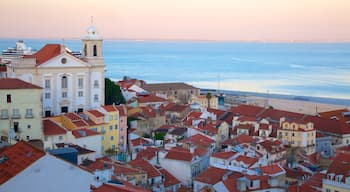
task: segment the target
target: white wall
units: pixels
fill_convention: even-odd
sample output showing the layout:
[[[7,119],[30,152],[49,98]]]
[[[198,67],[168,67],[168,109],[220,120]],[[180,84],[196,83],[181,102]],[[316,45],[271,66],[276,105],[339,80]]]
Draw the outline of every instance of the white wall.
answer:
[[[51,191],[49,192],[90,192],[90,184],[94,184],[94,176],[90,173],[81,169],[80,168],[60,159],[48,154],[47,154],[35,162],[30,166],[14,177],[5,183],[0,186],[0,192],[22,192],[26,191],[45,192]]]
[[[191,185],[192,178],[191,171],[191,166],[190,162],[174,160],[170,159],[160,158],[160,165],[179,180],[182,184],[187,185]]]

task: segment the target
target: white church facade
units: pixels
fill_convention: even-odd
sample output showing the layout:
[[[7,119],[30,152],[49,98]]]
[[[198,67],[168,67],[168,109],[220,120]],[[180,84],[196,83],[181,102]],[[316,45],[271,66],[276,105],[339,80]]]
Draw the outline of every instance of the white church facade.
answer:
[[[102,53],[102,39],[94,26],[90,26],[85,36],[82,40],[82,53],[81,57],[74,56],[71,51],[61,44],[48,44],[33,55],[26,55],[21,58],[14,59],[8,67],[7,72],[9,77],[18,78],[28,82],[39,86],[43,88],[42,101],[43,116],[55,116],[62,113],[73,112],[81,112],[88,109],[99,107],[104,104],[105,74],[104,76],[105,68],[104,59]]]

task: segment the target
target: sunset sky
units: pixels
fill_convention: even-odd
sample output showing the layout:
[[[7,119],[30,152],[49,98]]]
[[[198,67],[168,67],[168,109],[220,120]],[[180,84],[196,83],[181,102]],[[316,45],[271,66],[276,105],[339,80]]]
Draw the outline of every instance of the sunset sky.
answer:
[[[207,40],[270,41],[350,41],[350,0],[62,0],[58,1],[48,0],[1,0],[0,21],[1,25],[0,38],[47,38],[66,39],[82,37],[90,23],[90,17],[94,16],[94,23],[103,37],[107,39],[184,39]]]

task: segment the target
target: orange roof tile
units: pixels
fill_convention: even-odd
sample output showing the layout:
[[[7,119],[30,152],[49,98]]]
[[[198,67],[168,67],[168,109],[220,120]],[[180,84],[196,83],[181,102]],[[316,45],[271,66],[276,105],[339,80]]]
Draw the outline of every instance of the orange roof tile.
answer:
[[[184,143],[192,143],[192,144],[206,148],[210,146],[212,144],[216,142],[214,140],[200,134],[195,134],[197,135],[194,135],[188,138],[184,139],[179,142]]]
[[[115,106],[119,112],[119,115],[122,116],[127,116],[127,108],[123,105],[119,105]]]
[[[160,149],[159,148],[151,147],[145,147],[147,148],[143,149],[137,153],[137,157],[135,158],[140,159],[145,159],[150,160],[155,157],[156,157],[157,153]]]
[[[43,131],[45,136],[58,135],[63,135],[67,133],[67,131],[61,126],[55,122],[49,119],[45,119],[47,120],[43,120]]]
[[[182,183],[174,176],[166,170],[162,168],[158,170],[164,175],[164,187],[168,187],[171,186]]]
[[[259,167],[259,168],[263,174],[270,175],[272,175],[280,173],[285,173],[285,170],[277,164],[273,164],[271,165],[265,166]]]
[[[236,154],[237,154],[237,153],[233,151],[230,151],[226,152],[221,152],[215,153],[211,156],[213,157],[223,159],[228,159],[232,157]]]
[[[123,180],[123,185],[115,185],[105,184],[105,183],[99,187],[92,190],[94,192],[149,192],[151,191],[140,187],[134,186],[131,184],[124,181]]]
[[[103,116],[105,115],[97,110],[88,110],[87,112],[93,115],[97,118],[101,117],[105,117]]]
[[[329,167],[326,174],[333,173],[336,175],[342,175],[342,182],[344,182],[346,177],[350,176],[349,169],[350,171],[350,154],[345,153],[341,153],[337,154],[332,163]],[[334,179],[335,181],[335,176]]]
[[[215,167],[209,167],[200,174],[193,180],[197,181],[201,181],[200,182],[213,185],[221,181],[224,175],[229,172],[229,170],[217,168]]]
[[[171,159],[175,160],[191,162],[194,157],[195,156],[188,151],[169,150],[165,156],[166,159]]]
[[[0,89],[42,89],[42,88],[38,86],[24,81],[19,79],[13,78],[0,78]]]
[[[242,155],[238,156],[235,160],[238,162],[242,162],[247,165],[248,165],[248,167],[252,165],[258,161],[258,159],[256,158],[245,156]]]
[[[89,137],[90,136],[100,135],[101,134],[92,130],[86,129],[76,129],[78,130],[73,130],[72,133],[75,138]]]
[[[4,150],[0,152],[0,184],[2,184],[6,182],[10,179],[18,174],[28,167],[36,161],[45,155],[45,152],[34,147],[27,143],[23,141],[19,141],[19,142],[12,146],[7,148]]]
[[[67,113],[63,115],[65,116],[71,120],[74,121],[83,119],[77,114],[73,113]]]
[[[117,111],[117,110],[114,105],[106,105],[101,107],[106,110],[108,112],[113,112]]]
[[[150,178],[161,176],[161,173],[152,165],[147,161],[143,159],[137,159],[130,161],[128,164],[132,166],[133,167],[138,168],[146,172],[149,179]]]
[[[139,96],[137,99],[139,104],[140,103],[145,103],[160,102],[167,102],[167,100],[163,98],[159,97],[155,95],[145,95],[143,96]]]
[[[37,66],[49,60],[54,57],[58,56],[61,52],[61,45],[59,44],[46,44],[46,45],[34,54],[32,55],[25,55],[24,58],[35,58],[36,60],[36,64]]]

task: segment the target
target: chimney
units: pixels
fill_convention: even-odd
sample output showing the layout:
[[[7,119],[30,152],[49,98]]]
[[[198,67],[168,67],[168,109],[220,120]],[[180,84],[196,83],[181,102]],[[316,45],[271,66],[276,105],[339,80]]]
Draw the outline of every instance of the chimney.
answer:
[[[246,186],[247,188],[246,183],[246,178],[244,177],[237,179],[237,190],[240,192],[245,192],[246,190]]]

